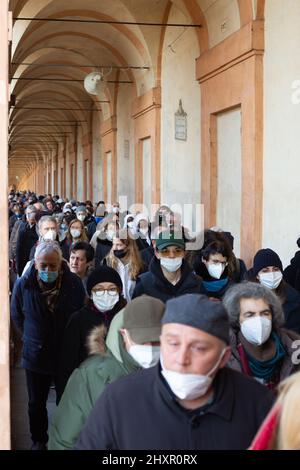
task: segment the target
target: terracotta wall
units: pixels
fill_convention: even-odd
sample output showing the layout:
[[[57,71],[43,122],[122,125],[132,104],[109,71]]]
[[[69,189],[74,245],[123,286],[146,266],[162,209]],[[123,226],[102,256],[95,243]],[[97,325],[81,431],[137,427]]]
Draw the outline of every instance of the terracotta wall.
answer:
[[[196,74],[201,86],[202,167],[201,171],[202,185],[202,203],[204,204],[205,226],[209,227],[216,224],[216,204],[218,171],[217,166],[217,141],[216,124],[217,114],[224,111],[240,105],[242,113],[242,187],[241,242],[241,255],[244,260],[249,263],[257,249],[261,248],[262,230],[262,188],[263,130],[263,63],[264,41],[264,21],[254,21],[245,26],[217,46],[201,55],[196,64]]]
[[[0,10],[0,102],[0,152],[1,156],[0,161],[0,176],[1,180],[0,189],[0,205],[1,227],[1,237],[2,241],[0,247],[1,264],[0,277],[0,294],[1,304],[0,327],[0,449],[5,450],[10,449],[10,399],[9,395],[10,391],[9,376],[9,314],[8,293],[9,289],[8,280],[8,229],[7,206],[8,176],[8,169],[7,171],[8,160],[7,156],[8,152],[8,50],[8,27],[7,8],[3,6],[3,1]]]

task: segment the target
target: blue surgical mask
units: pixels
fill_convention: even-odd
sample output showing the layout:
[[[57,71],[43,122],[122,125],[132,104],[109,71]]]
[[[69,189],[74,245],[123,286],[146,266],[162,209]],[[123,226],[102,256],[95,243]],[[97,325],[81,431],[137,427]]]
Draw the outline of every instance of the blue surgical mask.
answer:
[[[58,277],[58,271],[39,271],[39,278],[40,278],[42,282],[48,283],[52,283],[56,281]]]

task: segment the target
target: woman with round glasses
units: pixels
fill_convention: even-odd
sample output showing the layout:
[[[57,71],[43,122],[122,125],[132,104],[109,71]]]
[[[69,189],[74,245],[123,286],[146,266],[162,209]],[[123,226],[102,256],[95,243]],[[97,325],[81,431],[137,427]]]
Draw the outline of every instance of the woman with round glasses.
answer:
[[[88,356],[88,352],[86,344],[87,338],[91,330],[95,327],[103,325],[103,328],[107,331],[114,316],[127,304],[122,294],[122,281],[117,271],[107,266],[101,266],[93,271],[89,276],[87,282],[87,290],[89,297],[86,305],[80,310],[76,312],[71,316],[64,333],[62,352],[61,356],[62,358],[59,374],[59,397],[62,395],[68,379],[75,368],[79,366]]]

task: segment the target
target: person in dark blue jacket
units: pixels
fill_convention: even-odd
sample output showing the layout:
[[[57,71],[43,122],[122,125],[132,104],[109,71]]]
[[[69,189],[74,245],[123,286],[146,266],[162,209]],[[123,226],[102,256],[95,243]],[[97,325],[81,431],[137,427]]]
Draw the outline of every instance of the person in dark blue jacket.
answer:
[[[25,368],[29,401],[28,407],[30,428],[33,444],[31,448],[35,450],[46,449],[48,423],[46,403],[52,381],[56,382],[64,329],[71,315],[84,305],[85,293],[81,279],[75,274],[71,273],[66,263],[62,262],[62,255],[61,250],[57,242],[49,241],[38,245],[35,254],[35,262],[31,267],[16,283],[12,294],[11,311],[12,320],[17,328],[23,335],[23,349],[21,366]]]
[[[132,298],[145,294],[159,299],[164,302],[174,297],[189,293],[200,293],[201,289],[201,280],[192,270],[188,264],[184,259],[185,253],[185,243],[181,233],[161,231],[155,242],[155,255],[149,265],[149,272],[144,273],[139,276]]]

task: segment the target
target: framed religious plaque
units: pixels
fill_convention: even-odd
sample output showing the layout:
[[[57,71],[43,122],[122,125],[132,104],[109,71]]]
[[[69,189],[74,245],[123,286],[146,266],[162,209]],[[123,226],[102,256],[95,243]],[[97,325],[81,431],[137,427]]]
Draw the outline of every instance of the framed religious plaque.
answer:
[[[183,109],[182,105],[182,101],[180,98],[178,110],[175,114],[175,139],[180,140],[186,141],[187,139],[187,114]]]

